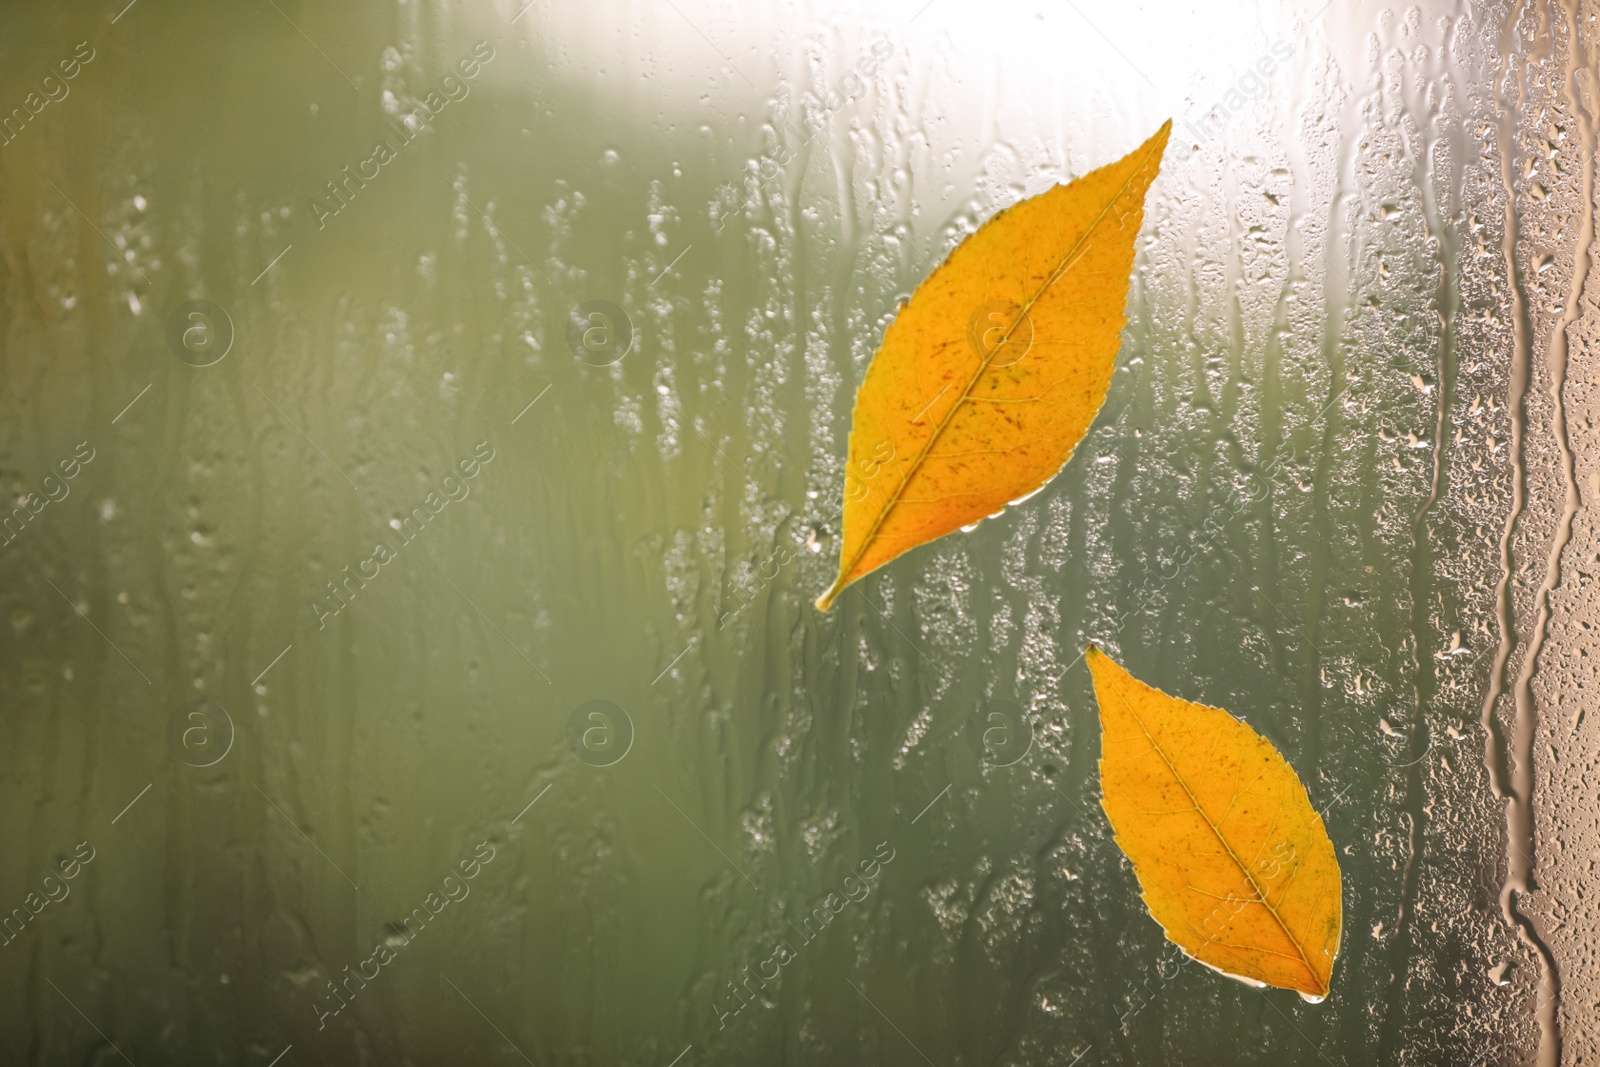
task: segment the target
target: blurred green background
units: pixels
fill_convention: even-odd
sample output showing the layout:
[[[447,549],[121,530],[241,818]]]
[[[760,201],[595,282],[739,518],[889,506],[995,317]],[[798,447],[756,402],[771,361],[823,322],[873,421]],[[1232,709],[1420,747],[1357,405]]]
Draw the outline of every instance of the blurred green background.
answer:
[[[1593,162],[1579,8],[1135,4],[1111,12],[1048,4],[446,3],[138,2],[5,7],[0,106],[22,108],[0,149],[0,481],[26,513],[2,548],[0,903],[30,919],[0,951],[0,1042],[6,1062],[313,1064],[1446,1064],[1556,1062],[1552,960],[1591,929],[1530,889],[1526,862],[1593,839],[1534,832],[1529,805],[1542,691],[1515,684],[1524,658],[1579,624],[1551,612],[1546,564],[1573,513],[1555,341],[1583,317]],[[897,305],[961,237],[1004,206],[1122,155],[1171,115],[1176,132],[1147,211],[1119,371],[1098,423],[1054,484],[999,518],[901,558],[820,616],[810,605],[834,571],[845,441],[854,389]],[[1093,639],[1151,684],[1240,714],[1285,752],[1324,814],[1344,868],[1345,935],[1330,999],[1315,1007],[1174,962],[1098,810],[1096,713],[1079,653]],[[1566,1025],[1568,1062],[1593,1039]],[[59,878],[81,841],[94,859]]]

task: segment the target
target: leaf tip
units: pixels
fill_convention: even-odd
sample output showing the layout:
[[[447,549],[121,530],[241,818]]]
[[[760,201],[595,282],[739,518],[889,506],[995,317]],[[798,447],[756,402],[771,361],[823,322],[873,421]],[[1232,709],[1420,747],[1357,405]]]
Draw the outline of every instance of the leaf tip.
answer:
[[[1151,148],[1156,159],[1156,164],[1159,169],[1161,156],[1162,157],[1168,144],[1173,124],[1173,120],[1169,117],[1149,139],[1146,143]]]

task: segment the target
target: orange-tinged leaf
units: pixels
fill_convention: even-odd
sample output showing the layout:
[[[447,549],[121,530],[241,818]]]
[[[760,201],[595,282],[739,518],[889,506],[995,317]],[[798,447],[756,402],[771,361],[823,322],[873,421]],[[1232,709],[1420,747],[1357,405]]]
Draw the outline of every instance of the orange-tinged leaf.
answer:
[[[1132,863],[1150,913],[1184,952],[1210,967],[1247,982],[1297,990],[1308,1001],[1326,997],[1341,931],[1341,875],[1334,848],[1298,776],[1272,744],[1222,709],[1185,701],[1143,684],[1093,646],[1085,656],[1093,677],[1102,730],[1101,781],[1104,807],[1120,847]]]
[[[925,280],[889,327],[857,394],[849,443],[838,579],[816,603],[824,611],[847,585],[912,548],[989,516],[1039,489],[1060,470],[1091,425],[1108,391],[1123,326],[1136,238],[1141,227],[1145,194],[1157,174],[1171,122],[1123,159],[1006,209],[969,237]]]

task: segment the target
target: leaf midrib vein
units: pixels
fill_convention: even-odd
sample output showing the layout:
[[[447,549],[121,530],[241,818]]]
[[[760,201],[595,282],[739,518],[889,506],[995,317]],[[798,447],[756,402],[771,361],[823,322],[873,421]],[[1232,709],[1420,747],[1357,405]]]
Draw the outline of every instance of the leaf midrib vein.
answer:
[[[1120,201],[1135,178],[1141,175],[1158,148],[1152,147],[1091,222],[1077,241],[1013,319],[1006,331],[985,354],[960,394],[944,413],[906,473],[876,517],[846,565],[842,566],[835,592],[846,583],[851,572],[870,548],[876,535],[899,502],[906,487],[922,466],[925,459],[961,407],[970,397],[973,389],[987,371],[994,356],[1010,339],[1011,333],[1049,289],[1059,280],[1076,260],[1078,253],[1112,208]],[[948,261],[936,269],[935,273],[947,266]]]
[[[1289,929],[1265,890],[1235,852],[1218,827],[1204,811],[1194,793],[1139,716],[1118,694],[1124,710],[1135,721],[1155,752],[1167,767],[1172,776],[1194,805],[1196,811],[1236,865],[1257,895],[1256,903],[1264,907],[1294,947],[1320,995],[1326,995],[1327,987],[1311,964],[1300,941]]]

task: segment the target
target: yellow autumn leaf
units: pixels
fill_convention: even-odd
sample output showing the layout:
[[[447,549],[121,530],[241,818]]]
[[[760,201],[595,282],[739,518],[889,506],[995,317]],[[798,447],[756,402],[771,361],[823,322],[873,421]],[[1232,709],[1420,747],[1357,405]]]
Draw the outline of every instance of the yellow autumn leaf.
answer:
[[[1131,861],[1148,909],[1174,943],[1194,959],[1241,981],[1296,990],[1313,1003],[1326,997],[1341,932],[1341,875],[1334,847],[1298,776],[1272,744],[1222,709],[1185,701],[1143,684],[1093,646],[1085,656],[1093,678],[1102,731],[1101,779],[1104,807],[1119,846]]]
[[[1157,174],[1171,122],[1125,158],[1006,209],[970,236],[922,283],[891,324],[857,394],[848,449],[838,578],[816,603],[824,611],[847,585],[910,549],[985,518],[1039,489],[1063,467],[1097,415],[1108,390],[1123,327],[1131,268],[1147,190]]]

